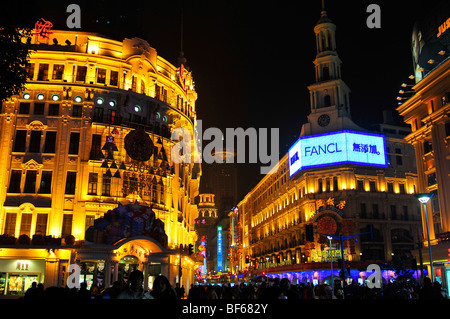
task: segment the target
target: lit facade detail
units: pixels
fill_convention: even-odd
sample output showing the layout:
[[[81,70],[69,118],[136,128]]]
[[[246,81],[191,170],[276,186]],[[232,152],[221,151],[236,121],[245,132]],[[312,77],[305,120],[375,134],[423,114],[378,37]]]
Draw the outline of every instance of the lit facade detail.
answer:
[[[0,164],[3,168],[0,174],[0,232],[3,236],[0,246],[13,243],[13,238],[62,238],[59,247],[51,258],[35,249],[36,256],[27,251],[23,258],[44,258],[45,287],[61,284],[56,274],[67,268],[69,263],[93,259],[104,259],[111,276],[104,279],[106,284],[112,284],[120,259],[115,257],[111,260],[91,256],[85,251],[70,255],[64,246],[82,245],[85,238],[85,232],[94,221],[120,204],[136,203],[152,207],[156,217],[162,221],[168,238],[168,246],[162,250],[167,256],[157,262],[172,282],[176,277],[176,262],[171,250],[198,240],[193,224],[199,213],[193,199],[197,196],[201,171],[200,164],[175,164],[171,158],[171,150],[175,142],[171,140],[171,132],[178,127],[187,128],[193,135],[196,118],[195,103],[197,96],[191,72],[184,66],[174,66],[163,58],[146,41],[136,38],[117,41],[91,33],[52,30],[51,38],[32,37],[32,52],[29,60],[28,81],[24,92],[5,101],[1,109]],[[151,140],[153,146],[149,161],[135,161],[125,149],[125,137],[134,130],[143,131]],[[151,244],[140,239],[133,247],[142,249],[138,264],[142,271],[151,265]],[[194,263],[187,261],[183,265],[183,281],[193,281]],[[0,250],[0,261],[19,256],[26,251],[11,249]],[[118,245],[112,254],[120,253],[123,249]]]
[[[340,256],[339,241],[332,241],[335,276],[339,276],[337,258],[344,258],[346,266],[354,270],[372,263],[391,262],[395,256],[400,256],[412,264],[412,251],[420,233],[420,205],[413,195],[417,190],[417,178],[414,151],[403,138],[408,133],[408,128],[397,126],[391,123],[386,112],[384,124],[380,124],[377,131],[367,131],[353,122],[350,115],[349,89],[341,77],[341,61],[336,53],[335,26],[323,11],[320,19],[315,27],[317,53],[315,61],[316,81],[308,87],[311,95],[311,109],[307,123],[303,124],[299,141],[341,132],[358,132],[363,135],[377,134],[385,144],[379,152],[387,152],[379,168],[368,163],[339,163],[334,161],[313,167],[313,161],[304,170],[298,165],[290,174],[290,166],[302,159],[293,152],[285,154],[279,162],[278,169],[264,176],[259,182],[238,204],[242,236],[241,255],[238,269],[241,274],[283,276],[296,281],[320,283],[330,279],[330,245],[328,239],[316,232],[347,236],[364,232],[371,223],[374,228],[374,240],[366,236],[344,242],[344,256]],[[314,225],[314,241],[307,241],[305,231],[306,225]],[[360,271],[351,271],[352,280],[365,280],[360,275]],[[328,149],[336,152],[336,144]]]
[[[450,111],[450,62],[449,55],[450,43],[449,38],[450,30],[443,27],[441,23],[448,19],[448,4],[443,3],[415,23],[412,34],[412,49],[415,74],[411,77],[415,83],[411,85],[411,94],[403,99],[397,110],[407,124],[411,126],[412,132],[404,139],[414,147],[417,164],[418,178],[418,193],[428,193],[432,196],[427,203],[421,205],[422,213],[423,245],[427,248],[430,239],[435,279],[441,281],[448,291],[450,287],[450,269],[449,265],[450,239],[450,168],[449,164],[450,152],[449,144],[450,140],[450,121],[448,115]],[[427,249],[423,249],[423,261],[431,272],[430,255]],[[413,253],[418,256],[421,252],[417,250]],[[428,217],[429,235],[427,231],[427,215]],[[425,204],[428,210],[425,214]]]

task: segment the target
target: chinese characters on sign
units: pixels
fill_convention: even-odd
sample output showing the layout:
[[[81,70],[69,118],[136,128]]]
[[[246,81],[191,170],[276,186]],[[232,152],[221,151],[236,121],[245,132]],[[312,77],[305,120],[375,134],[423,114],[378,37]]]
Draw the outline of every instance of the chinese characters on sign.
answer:
[[[374,154],[379,155],[380,153],[377,149],[377,145],[361,144],[353,143],[353,150],[354,152],[358,152]]]
[[[54,26],[53,25],[50,21],[46,21],[45,19],[41,18],[35,24],[35,32],[31,33],[34,35],[40,35],[38,36],[44,39],[49,39],[49,35],[53,33],[50,29]]]

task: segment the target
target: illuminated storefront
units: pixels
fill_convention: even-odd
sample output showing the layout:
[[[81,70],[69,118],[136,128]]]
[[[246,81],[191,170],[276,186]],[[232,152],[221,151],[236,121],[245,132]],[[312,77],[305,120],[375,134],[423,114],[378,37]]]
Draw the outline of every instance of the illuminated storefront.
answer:
[[[450,122],[448,116],[450,109],[450,31],[447,26],[450,9],[450,4],[445,2],[433,8],[415,23],[412,32],[412,46],[414,73],[410,76],[411,81],[405,81],[403,87],[408,87],[409,93],[403,97],[399,97],[400,102],[397,110],[407,124],[411,126],[412,132],[404,139],[414,147],[417,161],[418,181],[418,193],[429,193],[433,195],[427,204],[429,231],[427,235],[427,219],[422,206],[422,223],[423,235],[420,239],[423,243],[423,248],[414,251],[414,255],[421,256],[426,267],[431,271],[428,244],[430,238],[435,279],[450,291],[450,176],[449,158]]]
[[[176,164],[171,157],[171,151],[175,143],[171,138],[171,132],[180,126],[193,133],[196,119],[195,102],[197,97],[191,72],[185,65],[173,65],[158,55],[155,49],[142,39],[134,38],[117,41],[93,33],[52,30],[48,39],[36,31],[32,37],[26,89],[19,95],[13,96],[3,103],[1,111],[0,165],[4,168],[0,174],[0,269],[6,293],[9,278],[17,278],[18,286],[23,278],[6,268],[9,261],[20,259],[33,260],[42,254],[39,250],[53,248],[58,252],[64,251],[64,257],[55,252],[54,262],[41,265],[36,279],[47,286],[63,286],[68,265],[75,263],[82,265],[83,280],[109,284],[126,275],[134,257],[139,259],[139,268],[153,275],[163,273],[174,283],[181,259],[183,286],[192,281],[195,266],[191,259],[176,258],[179,246],[194,243],[197,239],[193,221],[199,215],[193,199],[197,196],[201,169],[199,164]],[[153,242],[152,237],[141,238],[138,233],[128,232],[119,236],[104,249],[88,243],[85,232],[109,211],[129,203],[151,208],[156,220],[160,220],[168,241],[163,244]],[[128,252],[130,262],[125,262],[126,254],[119,258],[123,246],[116,244],[124,238],[132,241],[138,237],[135,247]]]
[[[332,255],[334,272],[337,279],[341,270],[339,258],[344,260],[346,270],[354,281],[361,277],[360,273],[371,263],[395,263],[400,259],[413,268],[415,263],[411,252],[420,233],[420,205],[413,195],[417,190],[417,179],[414,150],[403,138],[409,129],[385,121],[377,130],[369,131],[358,126],[351,119],[349,97],[350,90],[341,77],[341,62],[336,52],[335,27],[324,10],[314,30],[316,35],[317,55],[314,61],[316,82],[308,86],[311,98],[311,110],[307,122],[303,124],[299,138],[271,172],[262,178],[238,205],[242,238],[240,264],[239,268],[243,274],[281,276],[320,283],[330,276]],[[347,237],[357,235],[341,242],[336,239],[329,240],[325,234]],[[369,225],[373,225],[373,237],[366,234]],[[307,225],[312,227],[311,239],[307,233]]]

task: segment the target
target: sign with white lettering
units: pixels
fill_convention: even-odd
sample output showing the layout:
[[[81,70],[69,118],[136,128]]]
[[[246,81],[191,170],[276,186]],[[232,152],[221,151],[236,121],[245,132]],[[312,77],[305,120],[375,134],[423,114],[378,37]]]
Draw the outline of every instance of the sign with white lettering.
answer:
[[[297,171],[302,169],[313,168],[344,164],[356,164],[383,167],[387,167],[386,141],[384,135],[344,130],[328,133],[302,137],[290,148],[288,153],[289,161],[289,173],[291,178]]]

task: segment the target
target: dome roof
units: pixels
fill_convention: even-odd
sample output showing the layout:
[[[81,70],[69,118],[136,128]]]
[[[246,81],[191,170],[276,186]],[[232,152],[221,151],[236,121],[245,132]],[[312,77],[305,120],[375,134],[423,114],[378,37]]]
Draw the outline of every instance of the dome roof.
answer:
[[[324,23],[332,23],[332,22],[327,16],[326,11],[322,11],[321,14],[321,18],[317,21],[316,25]]]

